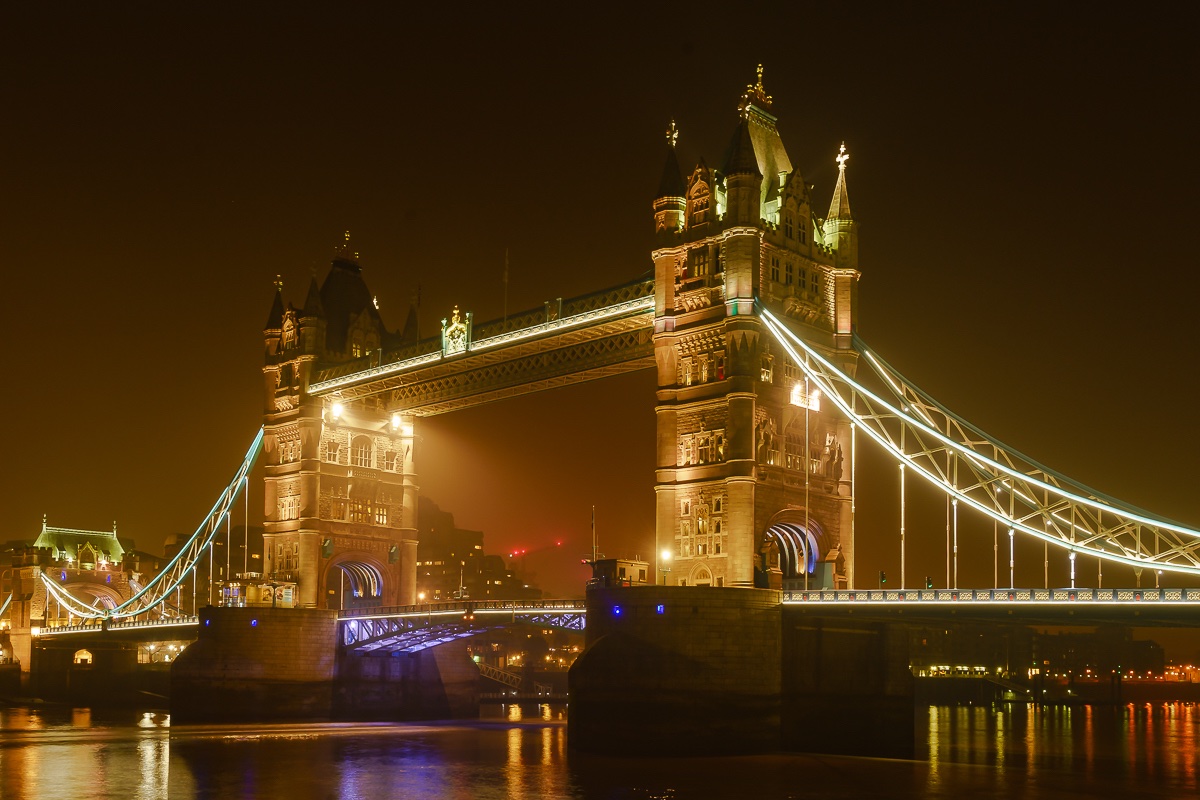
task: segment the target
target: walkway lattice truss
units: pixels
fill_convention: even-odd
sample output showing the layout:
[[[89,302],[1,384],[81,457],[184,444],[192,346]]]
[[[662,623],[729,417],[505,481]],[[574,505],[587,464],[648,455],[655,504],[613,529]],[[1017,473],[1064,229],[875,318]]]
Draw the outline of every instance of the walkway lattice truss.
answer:
[[[842,410],[855,426],[898,458],[901,467],[912,470],[957,501],[976,509],[1015,531],[1047,541],[1075,553],[1083,553],[1136,567],[1200,574],[1200,533],[1103,494],[1047,468],[982,431],[944,407],[876,355],[856,334],[853,341],[861,361],[882,381],[889,398],[880,397],[830,363],[768,310],[758,311],[779,343],[815,386]]]
[[[223,491],[205,519],[164,569],[124,602],[112,608],[97,608],[76,597],[46,574],[42,573],[42,580],[48,592],[74,616],[86,619],[114,620],[127,619],[154,612],[161,617],[168,616],[171,611],[178,613],[178,608],[172,608],[171,597],[194,571],[222,526],[228,524],[230,512],[236,499],[246,488],[249,473],[262,446],[264,431],[259,429],[233,479]]]

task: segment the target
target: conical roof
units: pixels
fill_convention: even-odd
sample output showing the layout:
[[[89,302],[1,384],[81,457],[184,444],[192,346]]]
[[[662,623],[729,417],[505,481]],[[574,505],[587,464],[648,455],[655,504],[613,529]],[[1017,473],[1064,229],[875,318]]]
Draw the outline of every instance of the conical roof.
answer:
[[[321,317],[324,313],[324,307],[321,300],[320,290],[315,276],[310,280],[310,284],[303,308],[303,316],[308,317]]]
[[[277,282],[276,286],[277,290],[274,296],[273,303],[265,326],[265,330],[280,330],[282,326],[284,310],[284,306],[282,298],[282,284]]]
[[[748,121],[744,116],[739,122],[726,157],[723,169],[725,175],[749,174],[762,177],[750,132]]]
[[[656,198],[686,197],[686,185],[683,179],[674,147],[668,145],[666,158],[658,191]]]
[[[844,142],[836,159],[839,167],[838,180],[833,194],[827,219],[835,219],[852,220],[845,177],[845,164],[849,157],[846,153]]]

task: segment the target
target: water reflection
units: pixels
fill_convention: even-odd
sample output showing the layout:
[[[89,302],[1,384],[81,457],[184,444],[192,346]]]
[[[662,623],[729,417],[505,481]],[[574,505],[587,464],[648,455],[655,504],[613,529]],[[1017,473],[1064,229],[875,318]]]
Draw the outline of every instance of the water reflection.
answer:
[[[286,797],[292,800],[311,798],[574,798],[592,800],[656,798],[862,796],[916,797],[1009,796],[1196,796],[1196,746],[1200,713],[1192,704],[1168,704],[1107,707],[934,707],[920,712],[922,752],[912,761],[823,757],[794,754],[738,758],[616,759],[585,756],[568,752],[564,707],[546,704],[495,708],[490,718],[471,723],[261,725],[171,728],[163,715],[82,713],[68,709],[0,709],[0,797],[25,799]]]

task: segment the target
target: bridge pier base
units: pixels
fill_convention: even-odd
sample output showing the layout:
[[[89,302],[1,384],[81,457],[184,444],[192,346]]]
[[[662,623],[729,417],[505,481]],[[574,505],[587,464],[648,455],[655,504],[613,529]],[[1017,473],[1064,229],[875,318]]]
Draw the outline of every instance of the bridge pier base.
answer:
[[[588,624],[586,649],[570,670],[569,743],[580,751],[616,755],[718,755],[786,750],[911,758],[915,740],[915,710],[907,631],[900,625],[806,616],[782,605],[780,591],[698,587],[639,586],[591,589],[587,597]]]
[[[579,751],[618,755],[718,755],[779,750],[780,720],[780,592],[770,590],[651,586],[590,589],[587,596],[587,647],[569,671],[569,743]]]
[[[882,757],[912,758],[915,746],[915,717],[914,684],[909,665],[909,631],[902,625],[805,615],[787,606],[783,611],[783,719],[782,740],[787,750]]]
[[[341,718],[364,720],[400,720],[474,718],[478,716],[480,672],[467,653],[466,643],[452,642],[414,653],[374,656],[351,653],[341,656],[335,688],[335,714]]]
[[[298,719],[317,720],[332,718],[337,620],[336,611],[309,609],[243,608],[210,608],[201,609],[198,639],[179,656],[171,668],[171,711],[173,723],[240,722]]]

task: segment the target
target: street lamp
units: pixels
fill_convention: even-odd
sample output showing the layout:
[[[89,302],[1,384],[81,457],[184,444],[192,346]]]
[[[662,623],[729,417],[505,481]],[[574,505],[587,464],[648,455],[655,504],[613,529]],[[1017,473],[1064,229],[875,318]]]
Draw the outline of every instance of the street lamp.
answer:
[[[663,577],[663,585],[667,586],[667,573],[671,572],[669,565],[672,555],[670,549],[663,549],[660,554],[660,561],[659,570]]]

